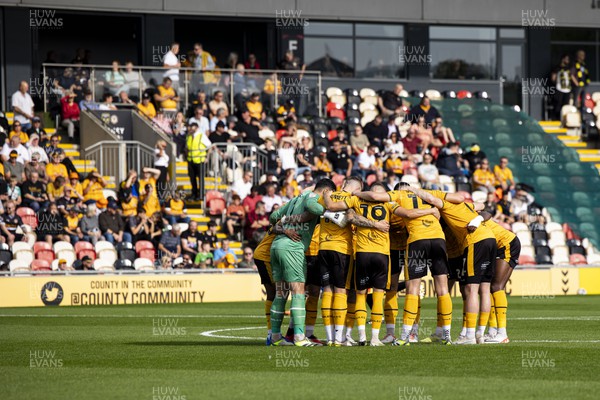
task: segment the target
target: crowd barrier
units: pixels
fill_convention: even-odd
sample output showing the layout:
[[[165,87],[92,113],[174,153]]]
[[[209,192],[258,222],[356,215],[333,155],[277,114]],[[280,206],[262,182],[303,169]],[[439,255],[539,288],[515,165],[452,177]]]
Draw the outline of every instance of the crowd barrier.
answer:
[[[258,273],[184,273],[174,274],[145,274],[99,275],[95,274],[73,275],[52,275],[10,276],[0,277],[0,307],[74,306],[89,305],[158,304],[232,302],[263,301],[265,297]],[[507,293],[511,296],[520,296],[530,298],[547,298],[557,296],[582,294],[600,294],[600,267],[577,268],[568,267],[564,268],[530,269],[516,269],[507,285]],[[435,297],[432,278],[428,276],[422,282],[424,297]],[[453,297],[459,295],[456,285],[452,292]]]

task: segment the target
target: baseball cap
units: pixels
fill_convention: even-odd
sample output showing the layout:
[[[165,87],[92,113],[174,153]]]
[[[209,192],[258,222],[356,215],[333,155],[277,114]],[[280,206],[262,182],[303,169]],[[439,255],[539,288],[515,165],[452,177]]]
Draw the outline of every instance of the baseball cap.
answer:
[[[41,122],[41,119],[38,117],[36,116],[32,118],[32,122]]]
[[[39,135],[35,133],[31,134],[29,138],[30,140],[31,141],[35,139],[38,139],[39,141]]]
[[[480,151],[480,146],[476,143],[471,146],[471,151],[476,152]]]
[[[78,179],[79,177],[78,173],[73,171],[73,172],[70,173],[69,176],[70,179]]]
[[[142,96],[142,99],[149,99],[151,98],[149,93],[145,92],[144,92]]]
[[[111,202],[108,204],[108,208],[113,209],[118,209],[118,206],[116,202]]]
[[[221,121],[220,121],[216,124],[216,128],[225,128],[225,124]]]
[[[64,259],[59,259],[58,264],[62,264],[65,263],[66,265],[67,261]]]
[[[84,256],[81,261],[83,261],[83,262],[91,260],[92,259],[88,256]]]
[[[14,150],[10,152],[10,158],[15,158],[15,160],[18,156],[18,152]]]
[[[97,200],[96,204],[98,208],[105,208],[108,204],[108,200],[104,199],[101,199]]]

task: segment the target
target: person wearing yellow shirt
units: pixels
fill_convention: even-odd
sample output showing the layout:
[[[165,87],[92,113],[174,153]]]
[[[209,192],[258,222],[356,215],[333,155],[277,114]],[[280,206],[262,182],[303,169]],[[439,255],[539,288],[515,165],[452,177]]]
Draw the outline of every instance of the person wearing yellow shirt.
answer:
[[[180,99],[175,90],[172,86],[172,81],[169,77],[165,77],[162,84],[157,87],[158,92],[154,96],[155,101],[159,103],[161,109],[166,110],[174,110],[178,108],[178,103]]]
[[[143,207],[146,211],[146,215],[152,215],[157,212],[161,211],[160,203],[155,191],[154,187],[148,182],[144,187],[144,194],[142,198],[141,197]]]
[[[124,217],[128,217],[137,216],[138,208],[138,198],[132,195],[131,189],[125,189],[123,192],[123,198],[121,202],[122,214]]]
[[[53,181],[48,184],[46,189],[49,201],[54,202],[58,199],[63,196],[64,191],[65,187],[65,180],[61,175]]]
[[[480,168],[476,169],[473,174],[473,186],[474,190],[478,190],[486,192],[494,192],[495,190],[496,177],[493,172],[489,168],[489,162],[487,159],[483,159],[480,164]]]
[[[68,171],[65,165],[61,163],[61,153],[57,151],[52,154],[52,158],[50,163],[46,165],[46,174],[50,183],[58,177],[61,176],[67,181],[69,180],[69,176]]]
[[[141,102],[137,104],[137,107],[139,111],[147,117],[151,119],[152,119],[157,116],[156,115],[156,110],[153,104],[150,100],[150,96],[148,93],[144,92],[142,96]]]
[[[507,157],[500,157],[500,163],[494,167],[494,172],[496,179],[496,186],[502,186],[503,190],[515,190],[515,182],[512,171],[508,166],[508,162],[509,162]]]
[[[260,121],[264,119],[266,115],[263,110],[263,105],[260,101],[260,97],[259,93],[255,92],[251,96],[250,101],[246,102],[246,106],[249,112],[251,117],[256,119]]]
[[[77,172],[71,172],[69,175],[69,186],[73,189],[71,193],[71,197],[77,198],[82,201],[84,200],[83,191],[83,186],[79,181],[79,176]]]
[[[100,200],[107,201],[103,193],[103,190],[106,185],[106,183],[103,178],[99,173],[95,172],[90,172],[82,184],[83,188],[84,203],[91,204],[95,203]]]
[[[10,133],[9,135],[9,139],[11,139],[15,136],[19,136],[21,140],[21,144],[25,146],[29,140],[29,136],[26,132],[22,130],[22,126],[20,122],[16,121],[15,121],[13,125],[13,129]]]
[[[144,189],[148,183],[153,187],[155,196],[158,196],[158,193],[156,185],[159,178],[161,174],[161,171],[155,168],[145,167],[142,170],[142,177],[139,179],[140,197],[146,196]],[[152,214],[147,214],[150,215]]]
[[[71,244],[77,243],[80,239],[83,239],[83,234],[79,227],[79,223],[81,219],[76,208],[73,207],[69,209],[67,216],[66,214],[67,227],[65,227],[65,231],[69,236]]]
[[[392,171],[394,174],[401,175],[403,174],[403,162],[398,153],[397,150],[393,150],[389,158],[386,160],[385,165],[385,171]]]
[[[174,191],[173,195],[166,205],[164,214],[171,225],[173,225],[179,222],[190,224],[190,218],[184,214],[188,211],[184,209],[185,204],[179,191]]]

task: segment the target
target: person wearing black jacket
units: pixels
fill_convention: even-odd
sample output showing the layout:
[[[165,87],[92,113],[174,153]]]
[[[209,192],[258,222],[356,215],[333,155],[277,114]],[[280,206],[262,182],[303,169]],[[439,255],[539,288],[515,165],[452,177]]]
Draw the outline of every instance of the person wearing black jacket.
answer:
[[[424,96],[421,100],[420,104],[411,108],[408,118],[413,123],[418,123],[420,117],[422,116],[425,118],[425,122],[430,128],[432,123],[436,118],[441,118],[441,116],[436,108],[430,104],[430,99]]]
[[[388,138],[388,131],[387,126],[382,123],[383,120],[381,115],[377,115],[374,120],[368,123],[364,127],[364,132],[367,136],[371,145],[375,145],[381,150],[383,150],[385,143],[384,141]]]

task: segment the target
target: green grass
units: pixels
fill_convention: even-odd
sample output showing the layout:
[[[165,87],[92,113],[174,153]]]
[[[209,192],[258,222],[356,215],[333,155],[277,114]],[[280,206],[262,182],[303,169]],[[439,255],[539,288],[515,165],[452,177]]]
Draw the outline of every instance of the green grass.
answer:
[[[509,332],[512,342],[507,345],[456,346],[414,345],[409,347],[357,348],[269,348],[264,345],[265,330],[262,303],[228,303],[214,304],[0,309],[0,376],[2,399],[242,399],[320,399],[324,398],[339,399],[359,398],[432,400],[477,398],[544,399],[597,399],[600,392],[600,297],[588,296],[539,299],[509,298]],[[424,334],[434,327],[435,302],[427,299],[423,304]],[[170,335],[155,335],[152,328],[157,321],[177,323]],[[252,328],[215,333],[219,335],[251,337],[255,339],[218,338],[202,336],[200,332],[237,328]],[[47,351],[36,368],[31,353]],[[455,313],[453,336],[458,332],[460,314]],[[455,311],[461,309],[460,301],[454,300]],[[323,336],[322,325],[316,332]]]

